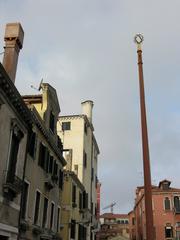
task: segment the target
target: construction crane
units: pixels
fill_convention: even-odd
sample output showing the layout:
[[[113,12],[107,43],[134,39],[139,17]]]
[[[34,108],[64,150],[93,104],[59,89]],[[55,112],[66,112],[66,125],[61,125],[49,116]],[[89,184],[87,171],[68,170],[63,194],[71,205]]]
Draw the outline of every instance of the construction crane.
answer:
[[[103,210],[110,208],[111,209],[111,213],[113,213],[113,208],[116,204],[116,202],[112,203],[109,205],[103,208]]]

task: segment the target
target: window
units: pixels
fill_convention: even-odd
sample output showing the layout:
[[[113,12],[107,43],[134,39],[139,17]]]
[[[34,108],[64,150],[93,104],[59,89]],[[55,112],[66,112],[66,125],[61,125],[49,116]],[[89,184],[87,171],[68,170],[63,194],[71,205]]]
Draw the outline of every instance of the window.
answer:
[[[58,207],[57,216],[57,232],[59,232],[60,228],[60,207]]]
[[[45,170],[48,174],[49,170],[49,166],[50,158],[49,152],[46,148],[45,159],[44,158],[45,163]]]
[[[51,209],[50,222],[50,229],[54,228],[53,227],[54,217],[54,203],[51,203]]]
[[[13,183],[14,181],[14,180],[16,169],[17,158],[19,149],[20,140],[22,139],[23,135],[23,133],[19,130],[20,129],[16,126],[15,125],[12,131],[11,142],[10,149],[9,162],[8,166],[7,181]]]
[[[79,209],[80,211],[83,207],[83,197],[81,192],[79,192]]]
[[[78,164],[75,164],[74,167],[74,171],[77,176],[78,176]]]
[[[49,126],[52,132],[54,133],[55,122],[55,118],[53,113],[52,112],[51,110],[50,115],[50,121]]]
[[[170,200],[167,196],[164,201],[165,210],[170,210]]]
[[[34,158],[35,158],[35,154],[36,144],[36,133],[34,132],[32,132],[30,139],[29,150],[28,151],[31,157]]]
[[[76,203],[76,186],[74,185],[72,185],[72,203]]]
[[[63,187],[64,175],[64,174],[62,170],[60,168],[59,173],[59,187],[62,191]]]
[[[76,221],[75,220],[71,220],[71,230],[70,237],[71,239],[75,239],[76,231]]]
[[[47,218],[48,204],[48,200],[45,196],[44,199],[43,215],[42,226],[44,228],[45,227],[47,222]]]
[[[173,236],[173,228],[170,226],[166,226],[165,229],[165,238],[172,238]]]
[[[22,219],[25,219],[26,217],[27,201],[28,199],[29,185],[27,182],[23,182],[23,186],[22,199],[22,204],[21,215]]]
[[[180,231],[176,231],[176,240],[180,240]]]
[[[46,151],[46,147],[41,143],[40,142],[39,149],[39,154],[38,165],[41,166],[44,170],[45,166],[45,161]]]
[[[94,168],[92,168],[91,173],[91,180],[94,181]]]
[[[84,210],[86,208],[88,208],[88,192],[87,194],[85,190],[83,193],[83,206]]]
[[[58,166],[56,162],[57,161],[54,161],[54,165],[53,174],[55,176],[57,176],[58,170]]]
[[[71,122],[62,122],[62,131],[71,130]]]
[[[91,213],[93,216],[93,202],[91,202]]]
[[[35,207],[34,216],[34,224],[36,224],[37,226],[39,215],[40,201],[40,194],[37,190],[36,195]]]
[[[84,153],[83,160],[83,164],[86,169],[87,166],[87,155],[85,151]]]
[[[88,124],[84,123],[84,131],[86,135],[87,133],[87,125]]]
[[[175,196],[174,199],[174,207],[176,212],[180,212],[180,200],[178,196]]]
[[[49,173],[51,173],[52,175],[53,171],[53,165],[54,159],[53,161],[53,156],[50,156],[49,163]]]

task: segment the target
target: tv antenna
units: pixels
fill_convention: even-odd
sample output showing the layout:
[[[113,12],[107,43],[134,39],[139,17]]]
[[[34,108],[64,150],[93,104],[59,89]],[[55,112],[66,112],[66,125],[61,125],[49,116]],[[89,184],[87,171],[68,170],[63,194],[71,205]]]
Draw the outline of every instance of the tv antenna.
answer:
[[[42,87],[43,79],[43,77],[40,82],[39,87],[37,88],[32,85],[31,84],[31,88],[32,88],[37,91],[40,91]]]

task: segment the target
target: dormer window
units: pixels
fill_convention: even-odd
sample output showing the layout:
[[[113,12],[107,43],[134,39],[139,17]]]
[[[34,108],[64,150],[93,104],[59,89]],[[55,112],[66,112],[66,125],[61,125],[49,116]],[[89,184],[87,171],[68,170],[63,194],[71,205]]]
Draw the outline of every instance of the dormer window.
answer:
[[[159,183],[159,188],[163,190],[169,190],[171,182],[167,180],[164,180]]]
[[[49,126],[52,132],[54,133],[55,121],[55,117],[53,113],[52,112],[51,110],[50,115],[50,122]]]

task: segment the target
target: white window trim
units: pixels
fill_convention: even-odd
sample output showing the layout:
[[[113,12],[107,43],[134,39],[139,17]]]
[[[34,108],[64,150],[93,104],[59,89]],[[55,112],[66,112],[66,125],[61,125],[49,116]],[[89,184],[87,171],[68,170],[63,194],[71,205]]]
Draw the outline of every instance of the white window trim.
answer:
[[[23,181],[26,182],[29,186],[28,187],[28,191],[27,198],[26,207],[25,220],[27,220],[29,215],[28,212],[29,214],[29,202],[30,188],[30,182],[26,179]]]
[[[52,229],[50,230],[54,231],[54,224],[55,220],[54,222],[55,214],[55,202],[53,201],[51,201],[50,208],[49,221],[49,229]],[[54,205],[53,218],[52,224],[52,228],[50,228],[51,217],[51,215],[52,203]]]
[[[164,211],[168,211],[172,210],[172,205],[171,198],[167,196],[165,196],[163,201],[163,205]],[[170,202],[170,209],[165,209],[165,199],[168,198]]]
[[[50,202],[49,200],[48,197],[45,196],[43,196],[45,201],[45,198],[48,200],[48,206],[47,206],[47,218],[46,217],[45,228],[47,228],[48,227],[48,211],[49,211],[49,202]],[[42,221],[41,221],[41,227],[43,222],[43,212],[44,212],[44,204],[43,204]],[[44,203],[44,202],[43,203]]]
[[[57,212],[56,225],[56,231],[59,232],[60,232],[61,218],[61,208],[58,204],[57,208]],[[58,208],[59,210],[59,221],[58,218]]]

